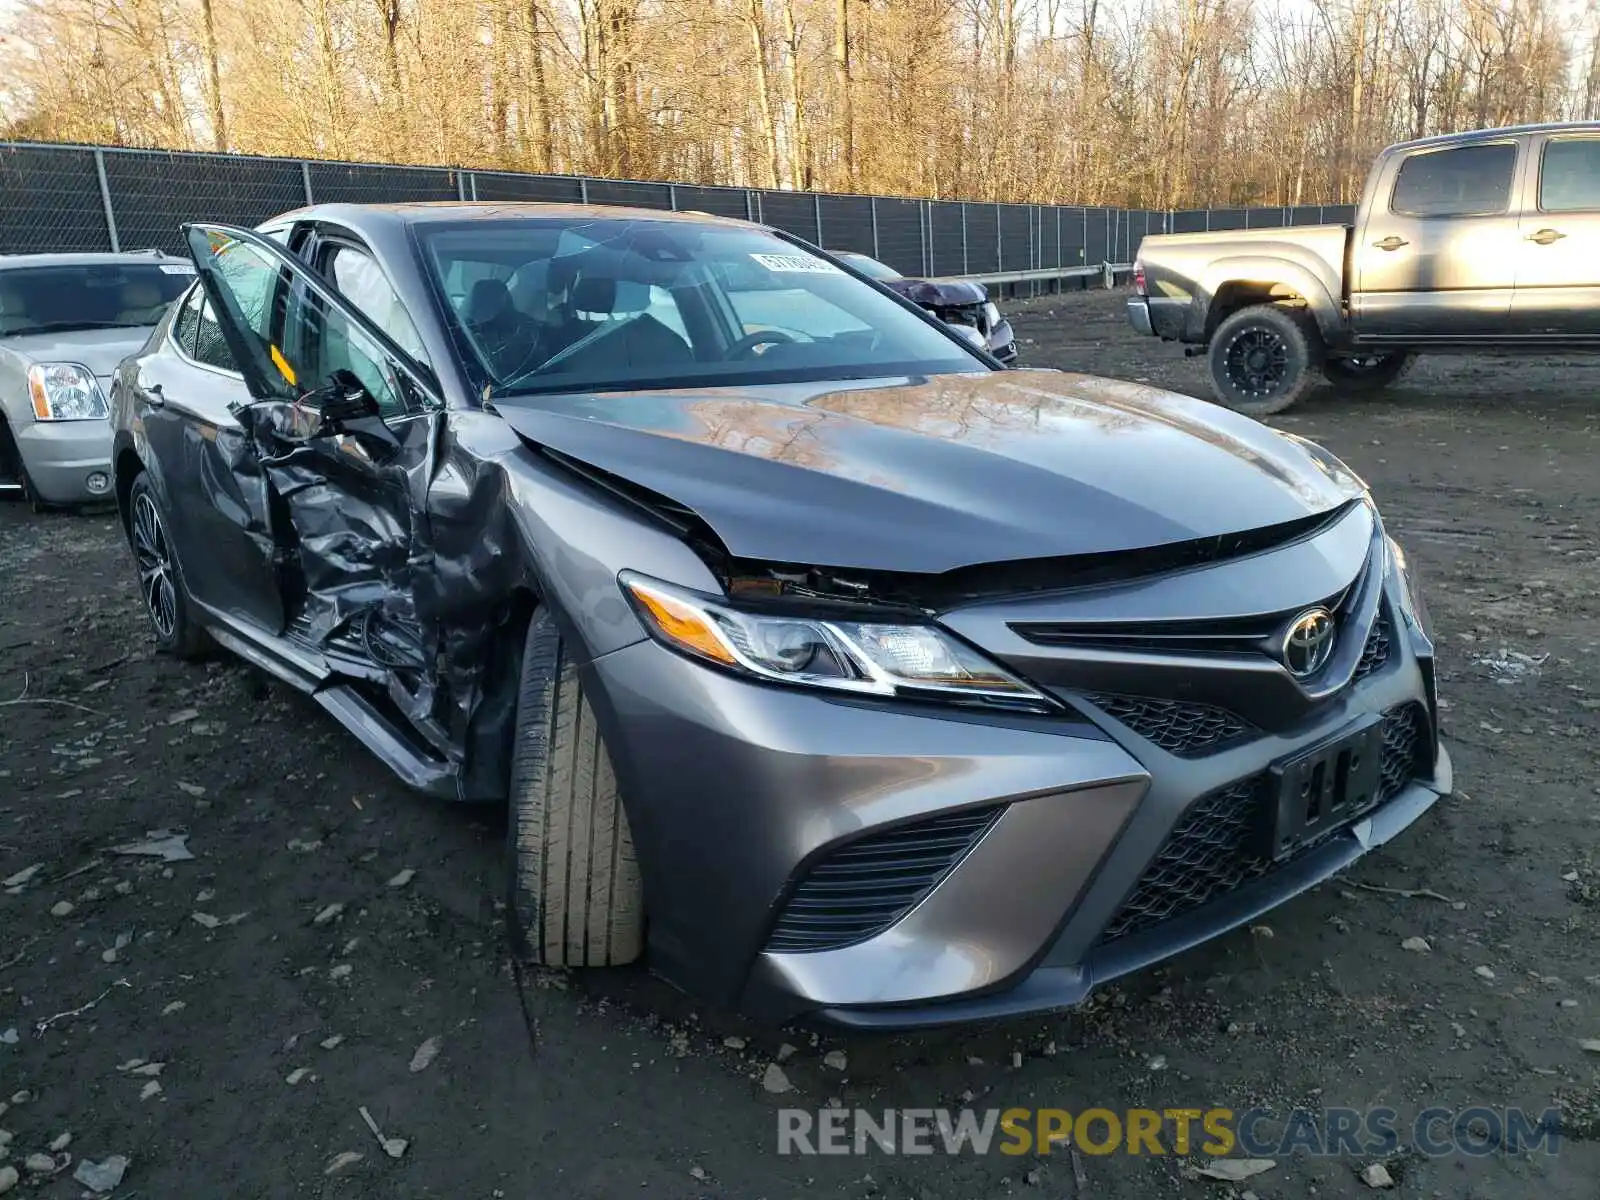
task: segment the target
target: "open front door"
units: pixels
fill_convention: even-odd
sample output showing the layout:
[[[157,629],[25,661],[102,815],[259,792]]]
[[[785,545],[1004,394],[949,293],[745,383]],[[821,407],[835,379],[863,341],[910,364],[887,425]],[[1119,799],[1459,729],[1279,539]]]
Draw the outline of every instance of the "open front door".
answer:
[[[305,263],[251,231],[220,225],[185,226],[190,250],[252,399],[235,412],[246,433],[271,514],[289,642],[324,657],[334,672],[381,688],[417,727],[427,730],[433,705],[429,650],[414,606],[419,572],[431,569],[425,495],[433,472],[443,408],[432,372],[416,362]],[[271,293],[280,309],[269,322],[250,310],[254,295],[235,286],[245,259],[280,278]]]

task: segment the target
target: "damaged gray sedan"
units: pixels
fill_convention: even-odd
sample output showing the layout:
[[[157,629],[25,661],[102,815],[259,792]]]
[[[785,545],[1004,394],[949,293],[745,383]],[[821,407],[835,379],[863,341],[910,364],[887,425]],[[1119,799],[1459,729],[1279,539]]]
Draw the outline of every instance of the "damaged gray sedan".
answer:
[[[1451,787],[1449,760],[1438,740],[1431,629],[1411,571],[1359,479],[1321,448],[1207,403],[1130,384],[1044,370],[1006,371],[915,306],[775,230],[702,216],[537,206],[312,207],[250,231],[213,225],[187,230],[201,280],[114,379],[115,488],[159,645],[183,658],[217,643],[308,693],[411,785],[452,800],[509,802],[511,909],[524,952],[545,965],[602,966],[636,959],[711,1002],[775,1021],[804,1016],[860,1027],[907,1027],[1070,1006],[1107,981],[1251,920],[1401,832]]]

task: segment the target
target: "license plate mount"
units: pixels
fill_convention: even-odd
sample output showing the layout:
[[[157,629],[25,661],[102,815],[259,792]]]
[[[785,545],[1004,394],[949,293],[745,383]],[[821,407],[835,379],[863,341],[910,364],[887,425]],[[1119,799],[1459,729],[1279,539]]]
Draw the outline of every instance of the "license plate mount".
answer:
[[[1273,861],[1284,859],[1322,839],[1377,803],[1382,779],[1383,736],[1381,716],[1373,715],[1318,745],[1275,762],[1268,770],[1273,783],[1268,852]]]

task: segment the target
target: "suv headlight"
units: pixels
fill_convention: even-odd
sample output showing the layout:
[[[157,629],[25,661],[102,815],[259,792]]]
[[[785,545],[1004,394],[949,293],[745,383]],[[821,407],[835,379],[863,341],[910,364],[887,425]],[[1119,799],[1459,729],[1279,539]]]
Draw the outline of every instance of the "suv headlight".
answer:
[[[26,371],[34,417],[40,421],[104,420],[109,414],[109,407],[97,380],[87,368],[79,364],[62,362],[34,364]]]
[[[999,311],[996,305],[992,301],[988,301],[983,304],[983,310],[988,324],[991,329],[998,325],[1001,319]]]
[[[1057,712],[1060,708],[1047,697],[934,625],[851,621],[751,612],[629,572],[623,572],[619,579],[647,629],[659,642],[696,659],[766,681],[857,694],[974,704],[1033,712]]]

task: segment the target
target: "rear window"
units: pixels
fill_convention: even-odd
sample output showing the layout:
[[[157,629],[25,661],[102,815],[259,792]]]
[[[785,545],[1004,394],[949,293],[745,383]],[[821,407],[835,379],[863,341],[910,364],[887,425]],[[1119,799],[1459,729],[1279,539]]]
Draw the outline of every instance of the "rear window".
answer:
[[[1435,217],[1501,214],[1508,211],[1516,162],[1516,147],[1513,143],[1469,146],[1414,155],[1403,162],[1395,187],[1390,209],[1397,214],[1424,217]]]
[[[168,306],[194,281],[193,269],[186,264],[145,262],[59,265],[0,269],[0,336],[106,328],[153,326],[160,321]]]
[[[1547,212],[1600,210],[1600,139],[1557,139],[1547,144],[1543,156],[1540,186],[1540,208]]]

